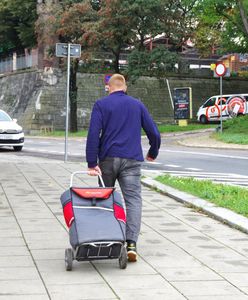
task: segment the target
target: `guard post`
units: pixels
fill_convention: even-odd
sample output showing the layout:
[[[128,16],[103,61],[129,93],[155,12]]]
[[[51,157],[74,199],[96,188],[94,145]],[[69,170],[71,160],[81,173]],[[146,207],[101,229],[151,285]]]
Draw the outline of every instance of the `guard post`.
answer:
[[[191,87],[185,87],[181,88],[174,88],[173,92],[174,106],[174,119],[178,121],[178,125],[181,126],[187,126],[188,124],[188,120],[193,118],[192,117],[192,91]]]

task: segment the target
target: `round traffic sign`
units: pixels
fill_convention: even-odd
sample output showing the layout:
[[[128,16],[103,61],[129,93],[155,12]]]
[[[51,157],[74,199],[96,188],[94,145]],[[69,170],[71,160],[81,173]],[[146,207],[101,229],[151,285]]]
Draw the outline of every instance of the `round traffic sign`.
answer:
[[[226,68],[224,64],[220,63],[218,64],[217,65],[215,69],[215,73],[218,74],[216,75],[220,77],[225,75],[226,71]]]

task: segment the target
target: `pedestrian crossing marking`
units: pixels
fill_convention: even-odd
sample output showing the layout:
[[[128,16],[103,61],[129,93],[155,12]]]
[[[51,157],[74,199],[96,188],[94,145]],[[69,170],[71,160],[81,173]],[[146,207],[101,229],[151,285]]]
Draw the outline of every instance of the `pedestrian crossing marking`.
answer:
[[[194,178],[198,180],[209,180],[215,183],[219,183],[223,184],[248,188],[248,176],[236,174],[219,173],[211,172],[196,172],[192,172],[186,169],[181,171],[171,170],[162,170],[142,169],[143,174],[148,174],[153,177],[159,176],[160,175],[167,174],[171,176],[186,178]]]

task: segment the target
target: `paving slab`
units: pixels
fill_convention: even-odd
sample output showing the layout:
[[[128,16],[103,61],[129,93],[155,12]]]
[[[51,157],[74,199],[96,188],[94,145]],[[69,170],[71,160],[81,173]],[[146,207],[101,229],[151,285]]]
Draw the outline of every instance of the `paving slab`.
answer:
[[[6,163],[0,162],[0,299],[21,299],[25,300],[62,299],[108,299],[137,299],[202,300],[206,299],[223,300],[241,300],[248,299],[248,257],[247,234],[234,229],[189,208],[169,197],[157,193],[145,187],[142,192],[143,200],[143,216],[138,248],[139,258],[137,263],[129,263],[126,270],[119,270],[118,260],[113,260],[86,262],[74,262],[72,272],[66,272],[64,265],[64,251],[69,245],[68,231],[64,221],[59,197],[69,185],[71,172],[85,169],[85,165],[74,163],[28,162]],[[76,184],[89,185],[97,185],[97,179],[83,175],[75,178]]]

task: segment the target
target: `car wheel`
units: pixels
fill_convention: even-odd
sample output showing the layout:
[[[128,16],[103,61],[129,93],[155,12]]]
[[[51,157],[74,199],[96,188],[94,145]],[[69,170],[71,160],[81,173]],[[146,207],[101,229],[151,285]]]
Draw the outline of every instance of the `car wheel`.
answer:
[[[206,116],[205,115],[201,115],[200,119],[200,123],[203,124],[207,124],[208,121]]]
[[[14,151],[21,151],[23,147],[24,146],[14,146],[13,149],[14,147]]]

